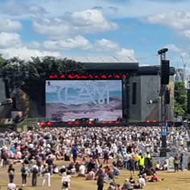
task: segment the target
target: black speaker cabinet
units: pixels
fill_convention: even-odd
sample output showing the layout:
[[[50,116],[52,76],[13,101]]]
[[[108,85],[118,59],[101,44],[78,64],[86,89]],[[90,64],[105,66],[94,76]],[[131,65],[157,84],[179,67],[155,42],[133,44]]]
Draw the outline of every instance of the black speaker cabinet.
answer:
[[[169,77],[170,65],[169,60],[162,60],[161,63],[161,84],[164,85],[170,84],[169,83]]]

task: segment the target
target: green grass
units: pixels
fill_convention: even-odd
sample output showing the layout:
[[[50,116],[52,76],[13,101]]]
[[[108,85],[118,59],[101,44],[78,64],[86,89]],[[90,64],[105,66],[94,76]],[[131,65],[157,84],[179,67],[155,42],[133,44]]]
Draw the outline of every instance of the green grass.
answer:
[[[168,172],[158,172],[158,174],[160,178],[164,178],[164,181],[155,183],[147,183],[147,187],[143,189],[150,190],[168,190],[166,189],[175,190],[189,190],[190,188],[190,171],[179,172],[177,173],[166,171]],[[51,187],[48,187],[47,184],[43,187],[41,185],[42,181],[42,177],[41,176],[38,180],[38,186],[34,188],[35,187],[31,187],[31,177],[27,177],[27,186],[22,189],[27,190],[33,190],[35,189],[44,190],[48,189],[53,190],[60,190],[61,188],[61,177],[57,175],[53,175],[51,179]],[[72,176],[71,181],[71,186],[70,190],[96,190],[97,188],[96,181],[87,181],[83,178],[74,176]],[[7,190],[8,177],[7,170],[8,169],[2,168],[0,170],[0,180],[1,190]],[[122,184],[124,183],[125,179],[130,177],[130,175],[128,171],[124,170],[122,170],[121,174],[116,180],[117,183]],[[15,164],[16,172],[15,183],[16,183],[19,188],[21,184],[20,170],[20,166],[18,163],[16,166]],[[107,182],[104,187],[104,190],[108,188],[110,182]],[[64,163],[60,161],[57,164],[61,166]],[[138,180],[137,172],[134,177]]]

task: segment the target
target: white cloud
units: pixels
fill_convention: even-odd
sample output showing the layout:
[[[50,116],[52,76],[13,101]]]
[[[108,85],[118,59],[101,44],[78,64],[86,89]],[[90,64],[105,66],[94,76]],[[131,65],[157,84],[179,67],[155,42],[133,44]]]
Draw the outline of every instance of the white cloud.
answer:
[[[83,10],[88,9],[94,9],[103,11],[104,15],[113,18],[124,18],[128,17],[139,18],[146,17],[151,15],[158,14],[161,12],[167,12],[168,9],[173,10],[180,10],[189,11],[190,4],[190,0],[172,1],[174,0],[169,1],[165,0],[166,1],[150,0],[130,0],[126,1],[106,0],[91,0],[83,2],[76,0],[47,0],[42,0],[38,1],[34,0],[29,0],[25,1],[21,0],[7,0],[4,2],[0,2],[0,8],[1,6],[0,12],[9,16],[12,15],[33,16],[45,14],[49,17],[58,17],[65,12],[74,12]]]
[[[27,46],[23,44],[20,38],[20,35],[16,33],[7,33],[4,32],[0,33],[0,54],[4,55],[3,56],[3,57],[8,58],[15,57],[13,56],[19,57],[22,59],[27,59],[31,57],[32,56],[45,56],[49,55],[50,56],[60,56],[60,53],[55,51],[47,51],[36,49],[34,49],[34,45],[32,48],[28,48]],[[35,44],[37,48],[37,41],[36,43],[32,43]]]
[[[41,44],[39,42],[35,41],[32,41],[28,43],[27,42],[26,46],[31,49],[37,49],[41,48]]]
[[[57,40],[51,41],[53,40],[47,41],[46,40],[43,44],[44,48],[50,50],[68,50],[76,48],[83,49],[87,50],[87,49],[91,48],[91,45],[87,39],[81,36],[74,36],[76,37],[55,41]]]
[[[146,20],[148,22],[154,24],[162,24],[166,26],[170,27],[178,31],[179,33],[188,38],[190,38],[190,12],[180,11],[167,11],[169,12],[164,12],[153,16],[149,16]]]
[[[3,49],[0,48],[0,53],[2,53],[4,58],[7,58],[18,57],[22,59],[28,59],[32,57],[32,56],[36,57],[37,56],[41,57],[48,56],[52,56],[59,57],[60,55],[60,53],[58,52],[46,51],[42,51],[35,49],[30,49],[25,46],[21,46],[23,47],[15,48],[15,47]]]
[[[190,12],[180,11],[169,11],[167,12],[161,13],[153,16],[149,16],[147,19],[147,20],[149,23],[164,24],[171,27],[175,29],[183,30],[186,29],[190,29]]]
[[[24,2],[20,0],[8,0],[4,2],[0,2],[0,8],[1,6],[0,12],[2,15],[12,17],[20,17],[20,16],[24,17],[35,16],[41,16],[46,13],[45,9],[41,6],[35,3],[33,3],[29,0],[26,2]]]
[[[73,12],[86,9],[92,9],[92,8],[103,11],[104,15],[105,15],[112,18],[122,18],[131,17],[140,18],[168,11],[168,9],[173,10],[184,10],[188,11],[190,6],[190,1],[185,0],[177,1],[170,1],[164,0],[166,1],[146,0],[130,0],[126,1],[106,0],[92,0],[86,1],[82,3],[78,0],[61,0],[63,1],[57,0],[52,0],[54,1],[48,0],[40,0],[37,5],[41,7],[53,17],[62,15],[64,11],[65,12]],[[36,4],[36,0],[28,0],[26,1],[31,3]]]
[[[21,46],[21,44],[20,35],[16,33],[7,33],[4,32],[0,33],[0,48],[1,48],[16,47],[14,48],[19,47]]]
[[[117,28],[117,18],[131,18],[142,19],[151,24],[161,24],[173,28],[188,38],[190,38],[190,1],[181,1],[175,2],[171,1],[141,0],[115,1],[116,0],[93,0],[82,2],[78,0],[53,0],[42,0],[38,1],[34,0],[29,0],[25,1],[21,0],[7,0],[0,2],[0,17],[9,19],[0,19],[0,31],[5,32],[10,32],[20,30],[22,27],[21,23],[23,20],[23,27],[33,22],[34,31],[42,35],[47,40],[43,43],[34,41],[23,44],[20,39],[20,36],[12,36],[13,40],[3,39],[0,45],[1,51],[5,48],[10,50],[10,46],[17,47],[17,49],[26,53],[30,51],[33,55],[35,51],[50,53],[52,51],[56,54],[60,54],[56,51],[71,50],[75,48],[85,50],[91,50],[85,52],[87,55],[93,53],[97,55],[101,53],[99,50],[103,51],[102,55],[106,54],[113,55],[115,51],[118,59],[130,60],[135,59],[134,50],[122,48],[117,43],[106,39],[110,36],[104,36],[104,39],[99,40],[92,44],[85,37],[86,34],[92,34],[89,38],[97,37],[93,34],[118,29]],[[170,51],[181,51],[175,45],[169,44]],[[40,37],[35,34],[34,36],[40,39]],[[47,51],[40,50],[44,47]],[[20,18],[20,22],[15,20]],[[30,28],[26,29],[28,33]],[[15,49],[13,51],[19,53]]]
[[[123,61],[121,60],[128,62],[126,61],[131,62],[136,62],[135,55],[135,51],[133,49],[129,49],[123,48],[121,50],[116,52],[116,58],[121,61]]]
[[[20,30],[22,28],[22,24],[18,21],[12,21],[14,20],[0,18],[0,31],[3,32],[10,32]]]
[[[177,45],[171,44],[169,44],[164,47],[168,48],[169,51],[177,52],[181,52],[181,49],[176,46]]]
[[[101,11],[93,9],[88,9],[88,10],[69,13],[68,14],[61,17],[56,18],[52,19],[44,19],[36,20],[33,22],[33,26],[35,31],[41,34],[44,34],[49,36],[53,39],[57,39],[69,37],[75,35],[86,34],[90,34],[98,32],[104,32],[102,31],[112,30],[117,28],[116,24],[107,20],[103,15]]]
[[[190,30],[185,30],[183,33],[185,37],[190,39]]]
[[[97,41],[96,40],[95,47],[97,51],[110,51],[117,50],[119,49],[119,45],[116,43],[110,40],[106,39],[102,39]]]

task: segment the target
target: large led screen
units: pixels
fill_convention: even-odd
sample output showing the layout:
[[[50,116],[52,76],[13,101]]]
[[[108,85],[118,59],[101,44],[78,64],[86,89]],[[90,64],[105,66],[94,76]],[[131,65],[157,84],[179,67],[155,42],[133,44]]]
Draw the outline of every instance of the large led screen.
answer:
[[[73,80],[72,81],[68,80],[47,80],[46,83],[46,119],[50,121],[68,121],[85,118],[102,120],[103,121],[113,121],[118,119],[116,118],[122,117],[122,85],[120,80],[81,80],[77,81]]]

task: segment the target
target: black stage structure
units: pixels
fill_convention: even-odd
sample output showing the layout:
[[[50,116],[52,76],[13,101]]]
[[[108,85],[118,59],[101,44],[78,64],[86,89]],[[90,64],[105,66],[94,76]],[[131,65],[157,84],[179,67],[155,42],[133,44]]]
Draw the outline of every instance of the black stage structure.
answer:
[[[116,126],[139,125],[159,125],[161,122],[161,114],[160,116],[161,108],[161,102],[159,92],[161,83],[160,80],[160,66],[148,66],[140,67],[138,63],[117,63],[107,63],[84,63],[85,72],[82,75],[76,72],[68,73],[62,73],[61,75],[55,74],[49,75],[46,81],[70,81],[93,80],[108,80],[106,81],[115,80],[120,80],[122,84],[122,116],[113,121],[114,120],[101,120],[88,118],[72,119],[68,121],[56,121],[56,119],[46,119],[46,121],[43,121],[39,124],[44,127],[61,127],[68,126],[72,127],[79,126]],[[174,83],[173,76],[175,73],[175,69],[170,66],[170,82],[169,86],[171,86],[169,96],[171,100],[167,106],[167,115],[166,117],[169,123],[171,123],[173,119],[173,89]]]

